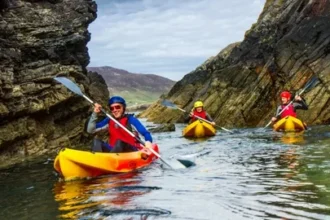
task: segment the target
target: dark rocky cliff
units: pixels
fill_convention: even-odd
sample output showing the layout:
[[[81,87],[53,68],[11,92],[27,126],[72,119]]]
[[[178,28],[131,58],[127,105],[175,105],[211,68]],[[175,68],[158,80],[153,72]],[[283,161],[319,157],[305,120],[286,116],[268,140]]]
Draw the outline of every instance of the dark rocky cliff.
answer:
[[[0,9],[0,149],[0,164],[5,164],[31,156],[54,152],[62,146],[76,145],[78,143],[84,143],[83,126],[91,108],[87,102],[81,98],[74,95],[61,85],[53,81],[53,76],[67,76],[77,82],[85,93],[99,101],[107,99],[108,93],[104,80],[95,73],[87,73],[86,68],[89,62],[88,50],[86,45],[90,38],[90,34],[87,30],[88,26],[96,17],[96,5],[94,1],[88,0],[72,0],[68,1],[56,0],[1,0]]]
[[[258,21],[246,33],[244,40],[240,43],[231,45],[216,56],[211,58],[195,70],[188,74],[180,81],[176,83],[169,93],[167,97],[190,112],[194,101],[199,100],[204,101],[207,110],[219,125],[232,127],[247,126],[263,126],[269,121],[279,103],[278,95],[283,88],[295,91],[301,88],[315,75],[319,77],[321,83],[317,86],[303,95],[310,105],[310,110],[298,113],[300,117],[309,124],[330,123],[329,95],[330,78],[330,0],[267,0]],[[152,120],[158,122],[182,121],[183,116],[180,112],[171,110],[161,106],[158,101],[142,114]]]

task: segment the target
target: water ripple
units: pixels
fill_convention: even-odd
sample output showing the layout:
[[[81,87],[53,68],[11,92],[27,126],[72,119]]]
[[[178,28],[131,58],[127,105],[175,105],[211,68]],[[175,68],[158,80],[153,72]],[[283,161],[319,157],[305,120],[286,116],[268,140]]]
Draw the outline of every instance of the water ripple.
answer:
[[[111,175],[87,180],[68,182],[58,182],[56,177],[52,176],[52,165],[47,163],[30,164],[0,171],[1,208],[0,219],[131,219],[182,219],[197,220],[220,219],[321,219],[330,219],[330,143],[328,127],[313,127],[304,134],[289,134],[275,133],[270,130],[252,129],[241,129],[234,135],[219,131],[218,135],[205,139],[194,140],[182,138],[181,130],[185,125],[179,124],[175,132],[154,134],[154,138],[160,147],[162,157],[167,160],[178,158],[185,158],[195,162],[196,166],[186,169],[170,170],[159,161],[149,167],[138,172],[116,175]]]

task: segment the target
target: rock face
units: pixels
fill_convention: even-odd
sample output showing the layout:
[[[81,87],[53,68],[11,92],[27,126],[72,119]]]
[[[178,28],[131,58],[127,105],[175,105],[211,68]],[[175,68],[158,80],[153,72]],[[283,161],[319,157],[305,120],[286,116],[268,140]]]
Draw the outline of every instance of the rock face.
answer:
[[[168,132],[176,131],[175,130],[175,124],[173,123],[165,123],[167,124],[162,124],[158,126],[153,128],[149,128],[148,130],[153,133]]]
[[[83,92],[97,101],[106,100],[108,93],[104,80],[94,73],[87,73],[86,67],[90,61],[86,45],[90,38],[90,34],[87,30],[88,26],[96,17],[96,5],[94,1],[88,0],[72,0],[68,1],[56,0],[3,0],[0,5],[0,149],[0,162],[2,166],[15,160],[20,160],[28,156],[33,156],[53,152],[63,146],[75,146],[78,142],[84,143],[83,129],[85,120],[88,116],[91,109],[90,105],[82,98],[75,95],[52,79],[56,76],[66,76],[77,82]]]
[[[303,94],[310,106],[310,110],[297,112],[299,116],[309,124],[330,123],[330,110],[329,106],[330,86],[330,0],[267,0],[258,21],[246,33],[244,41],[228,46],[216,56],[211,58],[195,70],[188,74],[180,81],[176,83],[166,97],[189,112],[196,100],[204,101],[206,109],[219,125],[231,127],[262,126],[266,124],[275,113],[276,108],[279,103],[279,95],[282,90],[286,89],[294,92],[303,87],[315,75],[321,80],[318,85]],[[141,115],[159,123],[180,121],[184,118],[182,113],[165,108],[157,102]]]

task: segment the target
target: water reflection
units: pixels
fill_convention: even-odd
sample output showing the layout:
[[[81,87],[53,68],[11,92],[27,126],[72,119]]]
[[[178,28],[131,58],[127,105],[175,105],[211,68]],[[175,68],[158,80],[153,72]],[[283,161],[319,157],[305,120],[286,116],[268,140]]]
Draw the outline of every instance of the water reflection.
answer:
[[[329,157],[318,157],[317,162],[320,165],[317,165],[318,169],[314,171],[313,176],[308,175],[312,167],[316,166],[315,161],[310,160],[317,151],[315,151],[315,146],[310,146],[288,145],[288,148],[283,150],[279,155],[275,157],[275,163],[278,165],[269,170],[273,174],[271,178],[268,179],[268,185],[265,189],[266,192],[276,196],[276,198],[271,201],[267,201],[266,204],[276,207],[281,207],[281,211],[277,210],[277,215],[281,214],[280,217],[287,216],[287,218],[281,218],[284,219],[326,219],[330,212],[330,197],[324,199],[324,191],[329,188],[328,177],[321,176],[324,169],[318,167],[324,163],[329,164]],[[304,135],[291,133],[291,134],[285,136],[287,144],[298,143],[304,143],[303,136]],[[324,154],[328,154],[329,148],[322,153]],[[306,153],[311,149],[313,149],[311,154]],[[281,139],[283,141],[284,134]],[[322,181],[317,181],[318,179]]]
[[[305,140],[304,139],[304,131],[300,131],[302,132],[277,132],[273,134],[273,140],[280,140],[282,143],[287,144],[303,144]]]
[[[94,218],[101,215],[105,216],[116,214],[124,214],[128,212],[127,207],[133,206],[136,211],[136,205],[132,202],[135,198],[161,188],[155,187],[141,186],[143,180],[138,172],[128,173],[95,179],[67,182],[56,182],[53,189],[55,195],[55,199],[59,204],[59,209],[62,214],[58,217],[66,219],[75,219],[92,214]],[[142,215],[146,213],[138,213]]]

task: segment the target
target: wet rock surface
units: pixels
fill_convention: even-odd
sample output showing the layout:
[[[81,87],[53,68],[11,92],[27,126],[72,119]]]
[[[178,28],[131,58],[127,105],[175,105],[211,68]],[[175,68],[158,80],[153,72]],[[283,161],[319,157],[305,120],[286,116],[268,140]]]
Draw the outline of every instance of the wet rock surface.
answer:
[[[175,131],[175,124],[173,123],[164,123],[166,124],[162,124],[152,128],[149,128],[148,130],[153,133],[164,132],[168,132]]]
[[[90,38],[90,34],[87,29],[89,24],[96,18],[96,5],[94,1],[86,0],[59,1],[55,0],[31,1],[15,0],[1,1],[0,8],[0,117],[0,164],[3,166],[14,161],[20,161],[29,156],[34,156],[56,152],[60,147],[67,146],[76,147],[78,143],[82,144],[89,140],[84,133],[84,122],[91,110],[90,104],[82,98],[70,92],[63,86],[52,79],[56,76],[65,76],[76,82],[84,93],[97,101],[106,100],[109,94],[103,79],[96,74],[87,72],[86,67],[90,61],[86,45]]]

